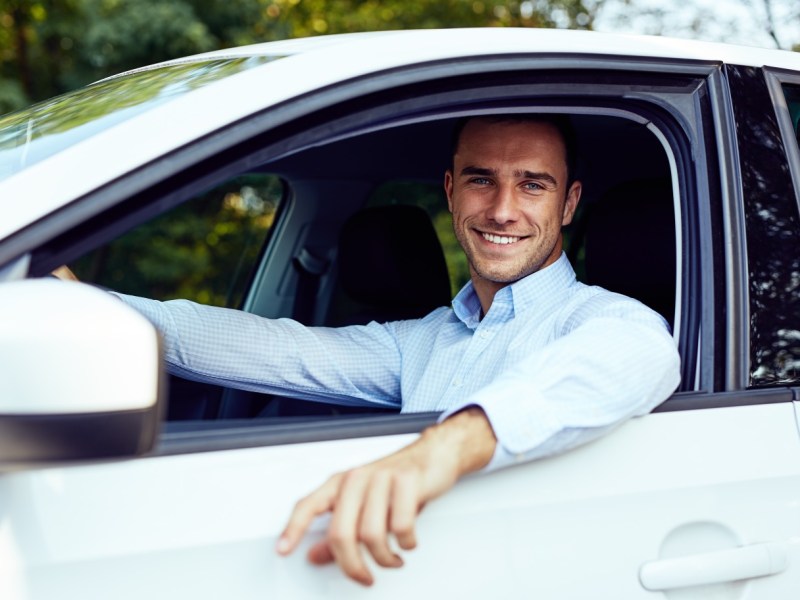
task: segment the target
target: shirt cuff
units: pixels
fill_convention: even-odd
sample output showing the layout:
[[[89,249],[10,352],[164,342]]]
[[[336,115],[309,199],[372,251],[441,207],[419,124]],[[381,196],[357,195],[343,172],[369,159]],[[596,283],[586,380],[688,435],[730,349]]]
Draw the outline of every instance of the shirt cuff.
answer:
[[[481,471],[488,472],[530,460],[531,451],[548,440],[562,429],[561,425],[556,421],[548,411],[537,411],[537,421],[533,422],[525,415],[521,415],[517,403],[509,401],[514,390],[509,389],[507,394],[503,384],[491,385],[491,391],[480,391],[474,394],[464,402],[442,413],[438,420],[439,424],[454,414],[474,405],[483,410],[494,432],[497,442],[494,453],[490,461]]]

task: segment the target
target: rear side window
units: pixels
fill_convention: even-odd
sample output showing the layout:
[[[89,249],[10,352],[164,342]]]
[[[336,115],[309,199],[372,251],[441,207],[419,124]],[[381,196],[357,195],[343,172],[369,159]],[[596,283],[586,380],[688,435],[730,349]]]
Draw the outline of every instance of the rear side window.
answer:
[[[272,175],[252,174],[237,177],[201,194],[153,220],[143,224],[111,242],[82,257],[70,265],[80,279],[124,293],[162,300],[184,298],[205,304],[235,308],[240,306],[252,270],[265,243],[284,195],[284,187],[280,179]]]
[[[791,383],[800,380],[800,256],[796,249],[800,246],[800,217],[787,154],[791,155],[789,144],[797,144],[796,134],[790,139],[781,133],[773,102],[763,76],[759,69],[728,66],[741,165],[748,266],[750,325],[750,361],[749,386],[760,386]],[[795,131],[800,114],[800,86],[786,85],[785,92]]]

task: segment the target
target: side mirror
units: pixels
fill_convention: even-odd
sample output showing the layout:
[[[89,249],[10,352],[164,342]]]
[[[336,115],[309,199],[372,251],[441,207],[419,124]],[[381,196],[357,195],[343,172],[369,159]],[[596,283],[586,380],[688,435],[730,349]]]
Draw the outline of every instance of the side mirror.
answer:
[[[113,296],[87,285],[50,279],[38,279],[0,283],[0,447],[0,470],[39,463],[140,455],[151,450],[157,438],[165,389],[159,335],[145,318]]]

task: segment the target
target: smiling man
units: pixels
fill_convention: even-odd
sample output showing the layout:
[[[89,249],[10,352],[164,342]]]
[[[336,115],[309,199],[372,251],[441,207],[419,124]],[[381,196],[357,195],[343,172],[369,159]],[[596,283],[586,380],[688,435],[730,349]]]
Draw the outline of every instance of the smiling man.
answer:
[[[361,554],[363,546],[382,567],[400,567],[404,561],[390,549],[389,538],[393,534],[400,548],[408,551],[416,546],[415,519],[424,504],[451,488],[462,475],[484,468],[494,468],[558,453],[600,436],[631,416],[647,413],[669,395],[679,383],[679,358],[662,319],[637,301],[577,282],[563,251],[561,227],[570,223],[580,199],[581,183],[573,180],[574,148],[569,124],[563,117],[507,116],[466,120],[457,127],[452,170],[446,171],[444,184],[455,233],[469,261],[471,280],[454,300],[452,310],[438,310],[414,326],[427,332],[425,348],[405,343],[404,368],[414,373],[414,360],[426,361],[422,376],[450,384],[418,402],[413,392],[402,398],[403,410],[445,409],[439,424],[426,430],[415,443],[390,456],[360,468],[336,475],[298,503],[278,544],[278,552],[288,555],[297,545],[315,516],[332,512],[328,535],[309,550],[309,559],[317,565],[335,561],[350,578],[369,586],[374,580]]]
[[[467,256],[473,285],[486,314],[497,290],[554,263],[561,256],[562,245],[561,227],[570,224],[580,198],[581,184],[571,179],[574,159],[569,130],[564,120],[554,118],[545,120],[524,120],[474,119],[462,125],[455,150],[452,170],[445,173],[445,187],[456,236]]]
[[[403,560],[389,545],[393,535],[401,549],[410,550],[418,543],[414,523],[423,506],[452,487],[462,475],[481,469],[494,469],[559,453],[603,435],[628,418],[647,413],[669,396],[679,382],[679,358],[663,318],[636,300],[579,283],[562,249],[562,226],[570,223],[580,198],[581,184],[573,179],[574,149],[569,123],[564,117],[512,115],[465,120],[456,131],[452,168],[445,175],[444,184],[456,234],[469,260],[471,279],[449,306],[440,308],[421,319],[339,328],[307,327],[288,319],[272,320],[237,311],[197,305],[183,300],[164,302],[118,295],[147,316],[164,334],[166,364],[172,373],[196,380],[312,400],[353,405],[397,407],[404,412],[442,411],[442,419],[406,448],[367,465],[334,476],[297,503],[276,548],[284,556],[296,549],[314,517],[332,512],[327,536],[309,550],[309,560],[320,565],[335,561],[347,576],[367,586],[374,581],[363,557],[366,550],[381,567],[401,567]]]

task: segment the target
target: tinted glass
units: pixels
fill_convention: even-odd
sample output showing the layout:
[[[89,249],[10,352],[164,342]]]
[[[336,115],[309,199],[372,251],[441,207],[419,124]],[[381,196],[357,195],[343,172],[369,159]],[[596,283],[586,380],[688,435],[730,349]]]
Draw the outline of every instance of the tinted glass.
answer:
[[[774,108],[763,75],[759,69],[744,67],[728,67],[741,163],[748,262],[750,323],[750,385],[756,386],[800,381],[800,251],[800,220],[789,168]]]

